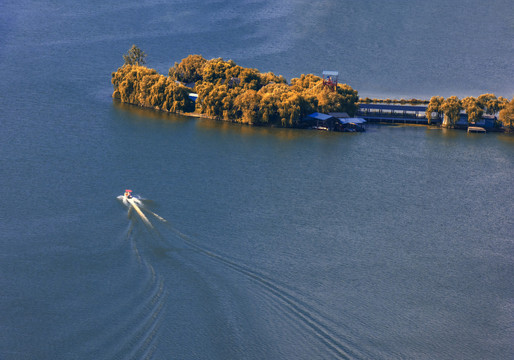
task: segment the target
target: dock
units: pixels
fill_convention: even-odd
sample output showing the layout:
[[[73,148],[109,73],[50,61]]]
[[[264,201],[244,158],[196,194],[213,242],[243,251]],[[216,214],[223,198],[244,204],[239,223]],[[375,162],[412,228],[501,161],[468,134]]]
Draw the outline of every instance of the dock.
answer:
[[[468,133],[486,133],[486,129],[485,129],[481,127],[473,126],[469,126],[467,130]]]

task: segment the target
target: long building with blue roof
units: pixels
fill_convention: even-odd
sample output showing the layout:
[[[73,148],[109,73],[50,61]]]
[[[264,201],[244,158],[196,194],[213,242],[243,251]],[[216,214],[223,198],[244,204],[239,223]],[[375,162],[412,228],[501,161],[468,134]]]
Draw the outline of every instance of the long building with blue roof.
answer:
[[[427,105],[411,105],[389,104],[370,104],[364,103],[359,105],[357,115],[365,119],[370,122],[402,123],[421,124],[428,124],[425,114],[427,109]],[[440,123],[443,120],[439,118],[432,118],[432,122]]]
[[[389,104],[370,104],[364,103],[359,105],[357,113],[360,116],[370,122],[398,123],[415,124],[429,124],[426,115],[427,105],[411,105]],[[493,128],[496,120],[495,116],[487,115],[483,115],[481,120],[474,125],[479,126],[489,129]],[[460,118],[455,125],[456,127],[464,128],[468,126],[468,116],[465,111],[461,111]],[[439,124],[443,122],[443,117],[439,117],[439,114],[433,113],[432,116],[432,123]]]

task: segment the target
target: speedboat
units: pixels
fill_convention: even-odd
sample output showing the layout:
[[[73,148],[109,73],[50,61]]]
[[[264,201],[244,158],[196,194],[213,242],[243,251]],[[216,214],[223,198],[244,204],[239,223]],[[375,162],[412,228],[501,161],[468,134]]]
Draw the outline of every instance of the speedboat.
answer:
[[[126,189],[124,195],[124,200],[127,199],[131,199],[133,198],[132,194],[132,190]]]
[[[132,190],[126,189],[123,196],[118,196],[118,199],[122,200],[123,204],[128,207],[129,211],[129,215],[131,212],[133,208],[147,226],[153,228],[153,226],[143,212],[140,207],[141,206],[144,210],[144,205],[138,196],[134,197],[132,194]],[[159,218],[160,216],[148,210],[152,214]]]

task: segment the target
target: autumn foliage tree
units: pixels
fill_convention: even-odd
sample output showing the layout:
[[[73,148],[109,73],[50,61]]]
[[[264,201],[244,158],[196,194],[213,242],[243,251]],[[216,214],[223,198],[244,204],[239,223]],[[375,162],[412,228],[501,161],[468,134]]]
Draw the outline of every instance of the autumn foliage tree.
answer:
[[[270,72],[262,73],[256,69],[239,66],[232,60],[225,61],[221,58],[207,60],[199,55],[190,55],[170,68],[167,77],[158,74],[153,70],[134,64],[126,64],[111,76],[114,88],[113,97],[125,102],[175,112],[196,111],[215,118],[255,125],[267,125],[287,127],[297,127],[306,115],[315,111],[326,112],[346,112],[353,116],[357,110],[358,92],[345,84],[340,84],[334,91],[324,86],[321,78],[311,74],[292,80],[289,86],[283,77]],[[199,96],[194,105],[188,96],[192,89],[184,87],[183,83],[194,83],[194,90]]]
[[[462,106],[465,111],[466,111],[468,118],[468,123],[475,123],[480,121],[482,117],[484,110],[481,106],[480,102],[476,98],[472,97],[467,97],[463,99],[462,100]]]
[[[155,70],[136,65],[124,65],[112,74],[111,81],[114,87],[113,98],[120,100],[122,102],[147,107],[151,107],[166,111],[179,112],[189,112],[194,111],[194,103],[189,97],[190,89],[162,75],[158,74]]]
[[[430,100],[426,110],[425,116],[426,116],[429,125],[430,124],[432,123],[432,115],[433,113],[437,113],[438,118],[440,118],[442,113],[443,113],[442,107],[443,101],[444,103],[444,98],[440,96],[433,96]]]
[[[446,117],[443,122],[443,126],[449,127],[453,127],[458,121],[460,117],[460,112],[462,109],[462,103],[457,96],[452,96],[444,100],[445,101],[441,105],[441,109]]]
[[[195,82],[202,80],[202,70],[207,60],[200,55],[190,55],[185,58],[179,63],[175,62],[174,66],[170,68],[168,74],[171,79],[186,83],[190,83]]]
[[[301,120],[308,114],[315,111],[334,112],[347,112],[352,115],[356,113],[358,97],[357,92],[347,85],[339,85],[334,92],[324,86],[320,77],[310,74],[291,80],[291,86],[287,85],[285,79],[272,73],[262,73],[255,69],[241,67],[231,60],[227,61],[220,58],[205,61],[203,68],[197,73],[201,73],[201,79],[196,82],[195,89],[198,94],[197,110],[205,114],[219,118],[231,119],[232,121],[256,125],[272,125],[286,127],[293,127],[298,126]],[[175,69],[170,69],[170,73],[175,73]]]
[[[460,100],[456,97],[452,96],[446,99],[440,96],[433,96],[430,100],[426,110],[426,117],[430,125],[433,113],[438,113],[439,117],[443,114],[445,115],[444,126],[453,127],[460,117],[460,111],[465,109],[468,119],[468,123],[473,124],[478,122],[482,119],[484,112],[492,116],[509,105],[509,101],[501,96],[497,98],[495,94],[483,94],[475,98],[470,96]]]
[[[292,78],[289,86],[283,76],[278,76],[271,72],[262,73],[256,69],[243,67],[230,60],[226,61],[221,58],[207,60],[200,55],[189,55],[169,69],[168,76],[164,76],[144,66],[146,54],[135,45],[123,56],[125,64],[112,74],[113,97],[123,102],[173,112],[190,112],[195,111],[215,118],[248,124],[293,127],[300,126],[306,115],[313,112],[346,112],[353,117],[357,111],[359,99],[357,91],[345,84],[339,84],[334,90],[324,85],[321,77],[311,74],[303,74],[298,78]],[[502,97],[497,97],[493,94],[482,94],[476,98],[468,97],[461,100],[455,96],[451,96],[446,99],[440,96],[434,96],[428,101],[413,99],[420,103],[428,103],[425,115],[430,125],[433,113],[437,113],[439,118],[444,113],[443,126],[452,127],[459,121],[462,108],[466,111],[469,123],[476,123],[480,121],[484,113],[494,115],[500,111],[500,121],[506,129],[513,130],[514,99],[510,101]],[[361,102],[384,102],[407,103],[404,99],[393,101],[389,99],[381,100],[365,98]],[[190,99],[190,94],[193,90],[183,84],[192,84],[198,97],[196,102]]]
[[[508,102],[500,112],[499,115],[499,119],[505,129],[509,132],[510,132],[514,131],[514,98],[509,102]]]
[[[485,111],[488,114],[492,115],[498,112],[500,108],[501,105],[499,99],[493,94],[481,94],[477,99],[477,100],[480,105]]]

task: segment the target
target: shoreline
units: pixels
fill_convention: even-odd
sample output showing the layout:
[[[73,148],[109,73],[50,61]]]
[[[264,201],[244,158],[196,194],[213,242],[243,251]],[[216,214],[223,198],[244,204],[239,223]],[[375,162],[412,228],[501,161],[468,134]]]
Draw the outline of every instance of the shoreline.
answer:
[[[232,119],[222,118],[200,113],[201,112],[175,112],[158,108],[159,107],[148,107],[137,104],[119,101],[121,100],[114,98],[112,100],[119,105],[124,105],[143,110],[157,111],[159,113],[173,115],[210,120],[218,122],[223,122],[254,127],[279,128],[279,127],[272,125],[252,124],[242,123]],[[400,120],[393,122],[367,120],[365,127],[368,125],[407,127],[423,127],[433,129],[445,129],[461,131],[468,131],[468,127],[477,127],[473,124],[462,126],[446,127],[439,124],[410,123]],[[507,131],[503,128],[492,128],[490,129],[484,129],[483,133],[501,133],[509,135],[514,135],[514,133]],[[321,131],[318,129],[295,127],[290,127],[290,129],[309,130],[316,130]]]
[[[186,116],[257,126],[310,129],[341,132],[365,132],[364,123],[412,123],[468,130],[470,126],[483,128],[488,131],[509,132],[513,130],[514,99],[510,102],[504,98],[489,94],[466,98],[433,96],[430,100],[420,99],[379,99],[361,98],[350,85],[338,83],[338,71],[323,71],[323,77],[309,74],[294,78],[288,83],[283,76],[261,72],[256,69],[241,67],[231,60],[226,61],[221,58],[208,60],[199,55],[190,55],[169,69],[168,75],[161,75],[155,70],[144,66],[144,56],[133,58],[124,54],[125,64],[110,75],[114,89],[112,97],[120,102]],[[134,45],[132,50],[140,50]]]

